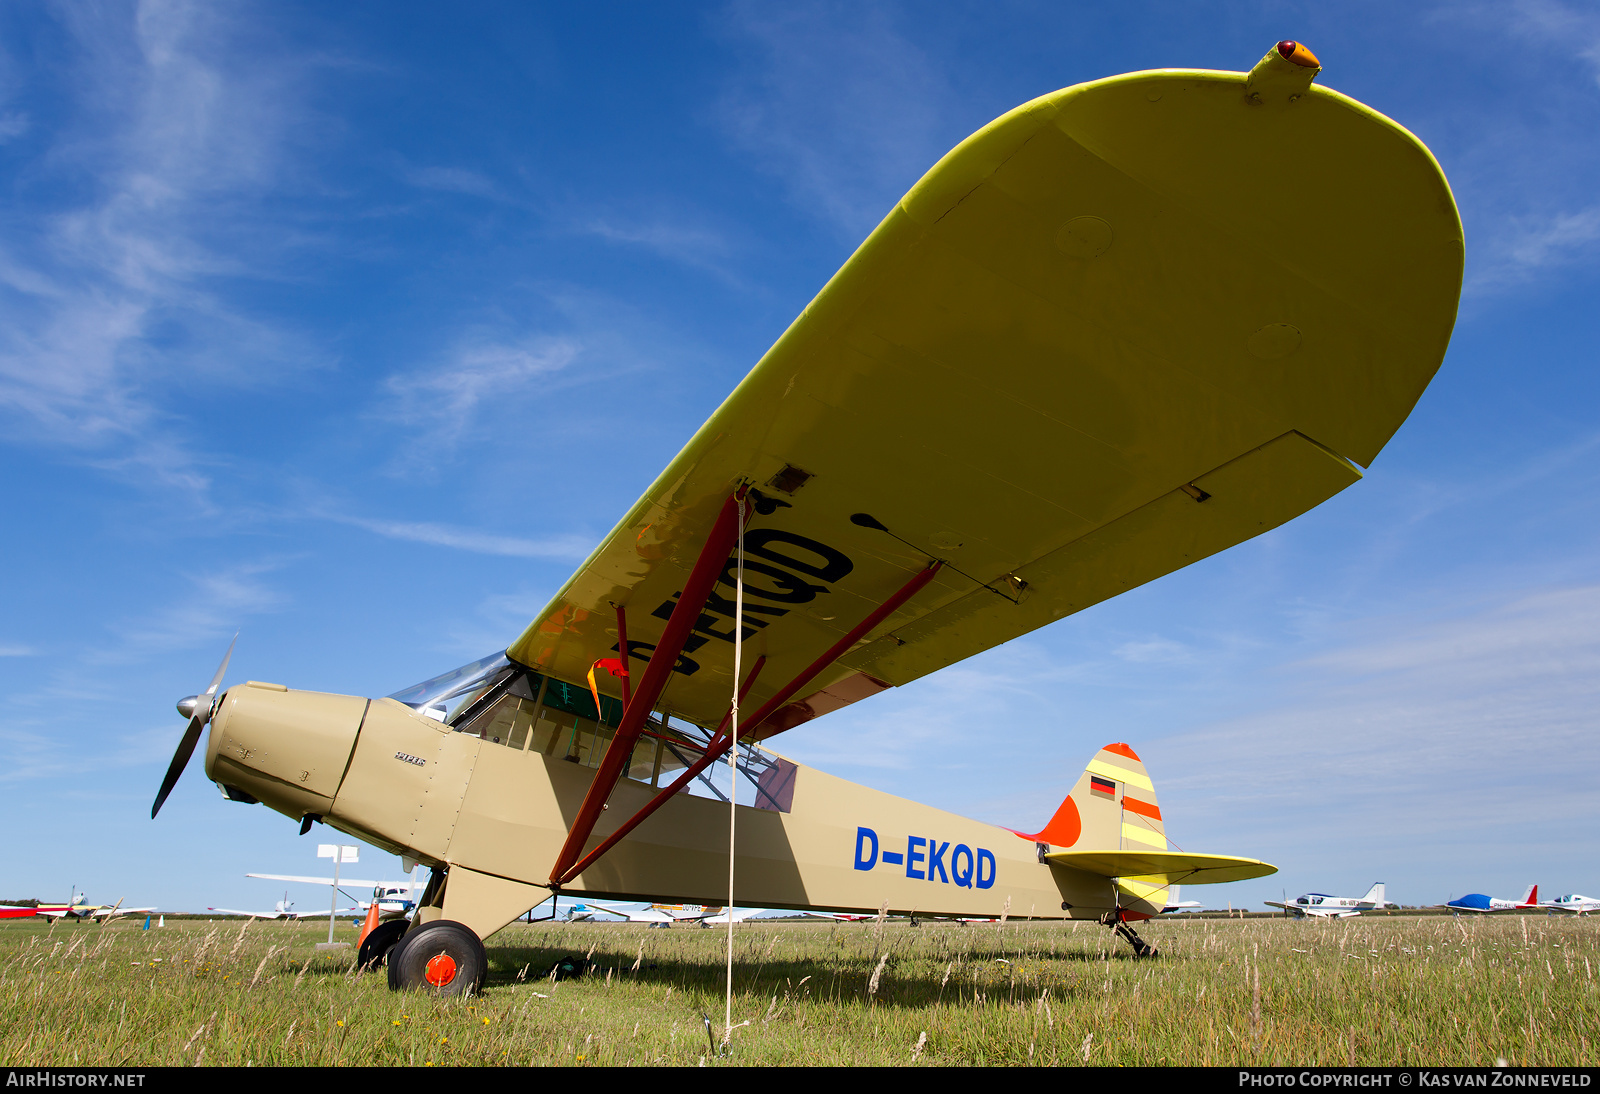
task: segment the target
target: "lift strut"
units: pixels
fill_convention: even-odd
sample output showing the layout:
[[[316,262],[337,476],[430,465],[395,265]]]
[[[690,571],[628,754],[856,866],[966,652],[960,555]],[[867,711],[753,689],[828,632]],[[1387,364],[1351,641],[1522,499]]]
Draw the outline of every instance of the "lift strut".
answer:
[[[919,591],[937,574],[943,563],[935,561],[910,579],[900,590],[879,606],[803,671],[766,701],[746,723],[749,732],[755,731],[798,692]],[[726,715],[701,757],[683,771],[672,784],[659,792],[637,812],[579,861],[564,867],[566,848],[551,879],[552,886],[559,887],[580,874],[727,751],[733,742],[725,732],[729,719]],[[761,658],[740,690],[741,700],[766,660]],[[593,827],[592,819],[575,846],[580,849]],[[686,588],[673,615],[689,601],[689,592]],[[578,830],[576,821],[567,843],[571,847]],[[642,682],[635,701],[645,692]],[[590,793],[601,781],[598,775]],[[693,609],[698,613],[700,602]]]
[[[738,533],[738,511],[743,490],[726,499],[636,689],[632,693],[550,875],[552,886],[558,886],[586,843],[656,703],[736,541]],[[625,666],[629,655],[626,645],[620,648]]]

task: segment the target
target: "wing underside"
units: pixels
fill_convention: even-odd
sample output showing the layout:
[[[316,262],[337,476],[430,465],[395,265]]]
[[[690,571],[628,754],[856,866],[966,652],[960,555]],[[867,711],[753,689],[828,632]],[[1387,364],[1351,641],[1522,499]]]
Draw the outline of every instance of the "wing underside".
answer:
[[[582,682],[596,660],[619,656],[623,626],[635,669],[647,661],[725,498],[747,486],[745,663],[767,658],[747,705],[756,708],[934,559],[948,563],[931,582],[754,732],[765,737],[987,649],[1278,526],[1352,484],[1406,417],[1441,361],[1454,320],[1461,275],[1462,231],[1447,184],[1428,151],[1400,127],[1340,94],[1315,87],[1294,104],[1251,105],[1240,73],[1167,70],[1078,85],[1019,107],[956,147],[897,205],[507,652],[513,660],[567,682]],[[722,570],[657,706],[703,726],[721,718],[732,690],[733,562]],[[601,673],[601,689],[620,696],[619,682]]]

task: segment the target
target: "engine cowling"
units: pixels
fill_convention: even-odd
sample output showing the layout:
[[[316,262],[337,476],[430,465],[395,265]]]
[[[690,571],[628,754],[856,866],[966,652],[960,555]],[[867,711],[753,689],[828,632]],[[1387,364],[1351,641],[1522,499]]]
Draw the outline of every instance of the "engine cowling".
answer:
[[[292,691],[282,685],[252,681],[229,689],[223,696],[212,719],[205,765],[207,776],[224,787],[239,790],[275,810],[297,820],[309,814],[328,815],[349,762],[369,701],[360,697],[305,691]]]

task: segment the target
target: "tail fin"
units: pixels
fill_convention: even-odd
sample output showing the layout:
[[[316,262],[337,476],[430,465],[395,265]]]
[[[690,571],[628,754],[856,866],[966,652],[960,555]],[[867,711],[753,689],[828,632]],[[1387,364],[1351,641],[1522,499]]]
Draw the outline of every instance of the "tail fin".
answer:
[[[1537,892],[1538,886],[1535,884],[1530,886],[1520,903],[1523,905],[1531,905],[1537,903]]]
[[[1380,882],[1373,885],[1362,899],[1363,903],[1372,902],[1374,907],[1381,911],[1385,905],[1385,883]]]
[[[1038,833],[1017,835],[1057,848],[1084,851],[1116,850],[1167,851],[1163,822],[1151,780],[1137,754],[1126,744],[1114,743],[1099,750],[1048,824]]]

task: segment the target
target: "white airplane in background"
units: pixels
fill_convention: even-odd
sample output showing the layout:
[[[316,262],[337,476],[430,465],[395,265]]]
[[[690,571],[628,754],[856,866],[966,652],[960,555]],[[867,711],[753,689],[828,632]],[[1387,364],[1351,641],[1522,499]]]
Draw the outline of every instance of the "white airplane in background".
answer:
[[[1576,915],[1581,915],[1591,912],[1600,911],[1600,898],[1592,898],[1577,894],[1568,894],[1539,904],[1539,906],[1550,911],[1569,912]]]
[[[315,911],[293,911],[293,902],[288,900],[286,891],[284,899],[275,903],[274,911],[255,911],[208,907],[208,912],[232,916],[245,916],[269,920],[287,920],[291,919],[325,917],[331,914],[348,914],[359,910],[354,907]]]
[[[1329,894],[1313,893],[1301,895],[1292,902],[1263,902],[1269,906],[1282,909],[1298,917],[1340,918],[1357,916],[1365,911],[1380,910],[1388,906],[1385,900],[1385,883],[1374,884],[1364,896],[1359,898],[1334,896]]]
[[[1168,890],[1167,901],[1163,909],[1163,914],[1200,909],[1203,903],[1197,901],[1179,901],[1180,885],[1171,885]]]
[[[1530,886],[1520,901],[1503,898],[1496,898],[1480,893],[1473,893],[1448,901],[1443,907],[1455,912],[1488,913],[1542,907],[1537,898],[1537,884]]]
[[[768,909],[735,908],[730,912],[722,908],[691,905],[673,905],[653,904],[640,909],[592,901],[573,905],[569,912],[569,919],[587,918],[596,911],[622,918],[631,923],[643,923],[655,926],[668,926],[679,921],[698,921],[704,925],[726,925],[731,914],[733,922],[738,923]]]
[[[340,878],[338,884],[341,892],[357,906],[347,910],[365,912],[375,899],[382,915],[407,914],[416,908],[413,894],[424,888],[424,883],[409,881],[380,881]],[[252,878],[333,886],[334,878],[324,877],[249,873],[245,876]],[[347,888],[370,891],[370,898],[364,900],[343,891]],[[327,911],[306,914],[328,915]]]

